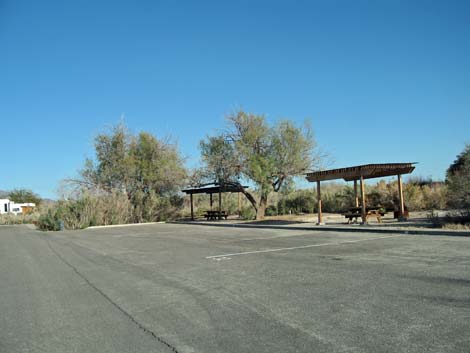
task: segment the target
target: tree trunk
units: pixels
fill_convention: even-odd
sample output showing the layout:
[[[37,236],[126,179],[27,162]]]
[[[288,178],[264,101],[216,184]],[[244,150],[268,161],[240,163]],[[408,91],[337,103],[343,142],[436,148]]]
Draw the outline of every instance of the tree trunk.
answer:
[[[248,192],[243,188],[240,189],[240,190],[249,201],[255,210],[255,212],[258,212],[258,209],[255,198]]]
[[[265,192],[261,192],[261,194],[258,208],[256,214],[256,220],[263,220],[265,216],[265,212],[267,207],[268,195],[269,194]]]
[[[243,194],[249,201],[252,205],[255,210],[256,213],[258,213],[258,209],[256,201],[254,197],[248,192],[246,190],[240,183],[232,182],[226,182],[227,185],[229,185],[237,187],[239,192],[243,193]]]

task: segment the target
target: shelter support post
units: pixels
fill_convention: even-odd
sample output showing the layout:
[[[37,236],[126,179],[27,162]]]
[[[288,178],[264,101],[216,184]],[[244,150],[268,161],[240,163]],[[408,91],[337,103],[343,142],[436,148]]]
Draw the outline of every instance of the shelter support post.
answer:
[[[362,175],[360,177],[360,181],[361,199],[361,213],[362,223],[365,224],[367,223],[366,203],[365,200],[365,190],[364,179]]]
[[[195,221],[194,220],[194,216],[193,201],[193,195],[191,192],[190,196],[191,216],[191,220]]]
[[[219,189],[218,200],[218,207],[219,215],[220,215],[222,208],[222,201],[221,196],[221,192]],[[221,219],[221,216],[219,216],[219,219]]]
[[[324,224],[322,220],[322,201],[321,196],[320,181],[317,181],[317,192],[318,210],[318,220],[317,225],[322,225]]]
[[[241,197],[240,192],[236,193],[238,194],[238,213],[240,219],[241,217]]]
[[[356,208],[359,207],[358,188],[357,190],[357,180],[354,180],[354,188],[355,202],[355,206]]]
[[[399,202],[399,221],[404,221],[405,219],[404,200],[403,193],[403,189],[402,178],[400,174],[397,175],[398,180],[398,184]]]
[[[213,194],[212,193],[208,194],[210,195],[210,209],[212,212],[213,204]]]

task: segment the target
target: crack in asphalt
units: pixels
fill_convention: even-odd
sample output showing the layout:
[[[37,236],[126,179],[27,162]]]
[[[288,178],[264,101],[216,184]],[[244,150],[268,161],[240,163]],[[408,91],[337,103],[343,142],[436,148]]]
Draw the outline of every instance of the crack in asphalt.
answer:
[[[95,285],[73,265],[69,262],[53,248],[48,239],[45,240],[49,248],[58,258],[62,262],[69,267],[81,278],[93,289],[97,292],[122,313],[131,321],[141,330],[152,337],[154,339],[168,348],[175,353],[181,353],[174,346],[167,342],[162,338],[158,336],[155,332],[146,327],[142,324],[134,317],[113,300],[105,293]]]

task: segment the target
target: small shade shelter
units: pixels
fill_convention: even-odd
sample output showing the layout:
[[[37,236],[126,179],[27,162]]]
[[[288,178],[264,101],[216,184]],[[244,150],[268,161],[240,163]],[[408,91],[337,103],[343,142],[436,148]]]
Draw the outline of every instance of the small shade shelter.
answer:
[[[328,170],[307,173],[306,178],[309,182],[317,182],[318,214],[318,225],[323,224],[322,219],[322,204],[320,182],[329,180],[342,179],[346,181],[354,181],[355,201],[356,207],[359,207],[359,202],[357,188],[357,181],[360,181],[361,205],[362,222],[366,224],[367,218],[365,199],[365,193],[364,180],[367,179],[391,176],[397,176],[398,180],[399,208],[399,219],[403,219],[404,215],[404,201],[403,194],[402,175],[412,173],[415,168],[415,163],[388,163],[386,164],[371,164]]]
[[[222,208],[221,194],[228,192],[235,192],[240,193],[240,186],[233,184],[211,183],[213,184],[208,184],[197,187],[182,190],[182,192],[190,195],[191,213],[191,220],[194,220],[193,195],[196,194],[210,194],[210,208],[212,211],[213,203],[213,194],[218,194],[218,211],[220,212]],[[240,209],[240,197],[239,195],[238,203]],[[248,186],[243,186],[244,189],[248,188]]]

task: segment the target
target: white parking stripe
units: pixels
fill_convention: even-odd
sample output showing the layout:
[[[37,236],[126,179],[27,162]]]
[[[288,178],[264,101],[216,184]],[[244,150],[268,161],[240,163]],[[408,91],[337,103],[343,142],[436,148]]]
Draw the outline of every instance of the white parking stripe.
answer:
[[[238,241],[244,241],[263,240],[273,239],[282,238],[293,237],[310,236],[314,236],[316,235],[311,233],[313,232],[308,232],[310,233],[294,234],[281,235],[271,236],[259,237],[253,238],[249,238],[244,239],[242,238],[236,240]]]
[[[347,244],[349,243],[353,243],[376,240],[391,238],[397,237],[401,237],[403,235],[390,235],[392,236],[387,236],[372,238],[363,239],[347,241],[339,242],[334,242],[317,244],[313,244],[301,246],[281,248],[277,248],[260,250],[243,252],[218,255],[210,256],[205,257],[205,259],[213,259],[223,257],[229,257],[252,254],[265,253],[284,251],[292,250],[309,248],[326,246]]]

